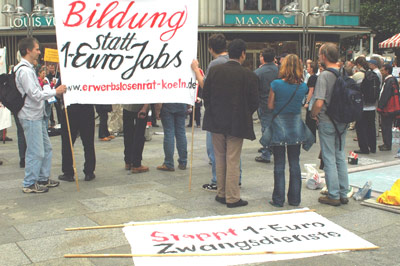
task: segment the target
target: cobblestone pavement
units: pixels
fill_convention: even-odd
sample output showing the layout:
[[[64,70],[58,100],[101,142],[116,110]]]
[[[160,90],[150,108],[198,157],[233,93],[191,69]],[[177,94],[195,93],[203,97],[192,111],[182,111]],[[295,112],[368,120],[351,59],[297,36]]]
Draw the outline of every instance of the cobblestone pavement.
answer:
[[[132,259],[64,259],[63,255],[69,253],[130,253],[130,248],[121,229],[98,230],[75,232],[65,232],[64,228],[97,225],[119,224],[131,221],[142,221],[200,217],[255,212],[268,212],[278,210],[268,204],[272,194],[273,184],[273,164],[257,163],[254,159],[260,146],[258,141],[245,141],[242,154],[243,178],[241,192],[242,198],[249,201],[249,206],[239,208],[229,209],[214,201],[214,193],[205,191],[200,187],[211,180],[211,167],[208,163],[205,144],[205,132],[198,128],[194,129],[194,148],[191,191],[189,191],[189,169],[172,172],[160,172],[155,168],[163,162],[163,135],[152,135],[152,140],[145,143],[143,164],[150,167],[150,172],[139,174],[132,174],[124,169],[123,152],[123,138],[119,137],[109,142],[101,142],[95,139],[97,162],[95,180],[86,183],[83,179],[83,149],[79,138],[76,143],[76,156],[80,190],[78,193],[75,183],[62,182],[59,187],[50,189],[48,193],[36,195],[22,193],[22,181],[24,172],[19,166],[16,131],[14,126],[8,130],[8,136],[15,140],[11,142],[0,143],[0,160],[4,161],[0,169],[0,261],[1,265],[133,265]],[[400,215],[364,206],[352,199],[348,205],[334,207],[318,204],[319,191],[308,190],[303,181],[302,200],[301,207],[307,207],[374,244],[380,246],[380,250],[342,253],[290,261],[272,262],[267,265],[351,265],[400,265],[399,253]],[[52,178],[56,180],[61,171],[61,140],[59,136],[51,138],[53,150]],[[395,160],[396,147],[390,152],[379,152],[361,157],[365,164],[387,163]],[[301,164],[310,163],[318,163],[319,146],[315,144],[309,152],[301,151]],[[349,131],[346,141],[346,152],[357,149],[357,144],[354,140],[355,132]],[[187,128],[188,148],[191,142],[191,129]],[[260,125],[255,123],[255,132],[260,138]],[[152,129],[153,132],[163,132],[161,127]],[[283,209],[293,209],[286,204]],[[380,136],[377,144],[383,143]]]

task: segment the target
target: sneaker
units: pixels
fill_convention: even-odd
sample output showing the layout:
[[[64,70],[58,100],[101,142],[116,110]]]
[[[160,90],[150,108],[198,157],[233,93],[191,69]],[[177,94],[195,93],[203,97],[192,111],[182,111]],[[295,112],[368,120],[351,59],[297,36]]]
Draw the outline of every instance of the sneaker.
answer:
[[[132,167],[131,170],[132,173],[140,173],[147,172],[149,171],[149,167],[147,167],[142,165],[138,167]]]
[[[215,184],[204,184],[202,187],[204,190],[212,192],[217,192],[217,185]]]
[[[60,180],[69,182],[73,182],[75,181],[74,176],[70,175],[62,174],[64,175],[59,175],[58,178]]]
[[[28,187],[23,187],[23,192],[26,193],[43,193],[48,192],[49,189],[47,187],[39,185],[37,182]]]
[[[186,170],[186,165],[180,164],[179,163],[178,168],[181,170]]]
[[[86,181],[90,181],[94,179],[96,178],[94,177],[96,177],[94,173],[90,174],[85,174],[85,176],[84,180]]]
[[[174,168],[170,168],[168,167],[164,164],[162,165],[157,167],[157,170],[166,171],[175,171],[175,169]]]
[[[339,206],[341,205],[341,201],[338,199],[332,199],[327,196],[322,196],[324,197],[319,197],[318,201],[323,204],[325,204],[333,206]]]
[[[240,200],[234,203],[227,203],[227,207],[230,208],[240,207],[248,205],[248,202],[244,200],[240,199]]]
[[[38,184],[42,186],[49,187],[47,188],[56,187],[60,184],[60,182],[50,179],[49,179],[45,181],[38,181]]]

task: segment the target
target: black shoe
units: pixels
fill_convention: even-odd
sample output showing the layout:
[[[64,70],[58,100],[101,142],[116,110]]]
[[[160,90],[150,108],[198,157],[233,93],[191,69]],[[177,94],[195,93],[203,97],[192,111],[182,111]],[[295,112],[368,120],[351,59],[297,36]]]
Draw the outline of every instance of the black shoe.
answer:
[[[234,203],[227,203],[227,207],[230,208],[240,207],[248,205],[248,202],[241,199],[240,200]]]
[[[348,204],[349,200],[348,198],[340,198],[340,203],[343,204]]]
[[[90,181],[94,179],[96,178],[94,177],[96,177],[94,173],[90,174],[85,174],[85,179],[83,180],[88,181]]]
[[[266,159],[261,156],[257,156],[256,158],[255,156],[255,161],[257,162],[266,163],[270,163],[271,161]]]
[[[222,204],[226,204],[226,199],[225,198],[216,196],[215,199],[216,201]]]
[[[381,147],[380,145],[379,150],[382,151],[391,151],[391,147],[388,147],[384,145]]]
[[[63,175],[59,175],[58,178],[60,180],[70,182],[74,182],[75,180],[73,176],[72,175],[68,175],[64,174]]]
[[[361,154],[369,154],[370,152],[369,151],[355,150],[354,153]]]
[[[375,154],[376,153],[376,149],[374,150],[370,150],[370,154],[371,153]]]
[[[279,204],[275,203],[272,199],[270,202],[269,200],[269,204],[275,207],[283,207],[283,204]]]
[[[20,166],[20,168],[25,168],[25,159],[21,159],[19,164]]]

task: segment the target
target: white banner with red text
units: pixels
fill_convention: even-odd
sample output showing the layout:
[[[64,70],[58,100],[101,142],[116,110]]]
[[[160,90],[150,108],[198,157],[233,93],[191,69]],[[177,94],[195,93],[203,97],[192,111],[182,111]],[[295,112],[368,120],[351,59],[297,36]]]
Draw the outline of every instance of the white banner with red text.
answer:
[[[126,226],[123,230],[131,246],[135,265],[172,265],[176,266],[199,265],[235,265],[309,257],[332,253],[354,250],[373,249],[377,247],[316,213],[306,208],[292,211],[265,213],[252,213],[233,216],[221,216],[182,220],[177,220],[142,223],[136,225],[132,222],[133,226]]]
[[[105,1],[91,0],[80,1],[74,0],[54,1],[57,39],[62,83],[68,87],[64,99],[67,106],[74,103],[107,104],[160,103],[182,103],[193,104],[196,94],[196,82],[194,74],[190,66],[192,61],[197,55],[198,0],[134,0]]]

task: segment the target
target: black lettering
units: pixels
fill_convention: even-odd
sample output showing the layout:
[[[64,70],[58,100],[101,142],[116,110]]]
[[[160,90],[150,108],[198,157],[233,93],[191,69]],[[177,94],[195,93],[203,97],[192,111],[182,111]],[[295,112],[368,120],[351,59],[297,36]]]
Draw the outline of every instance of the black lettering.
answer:
[[[175,244],[167,243],[161,243],[163,244],[158,244],[153,246],[158,246],[165,247],[156,253],[158,254],[167,254],[178,253],[175,251],[166,251],[170,248]]]
[[[182,249],[177,247],[176,250],[177,250],[184,253],[184,252],[189,251],[194,252],[196,251],[196,247],[193,245],[192,244],[192,248],[186,247],[182,248]]]
[[[278,224],[274,224],[272,225],[268,225],[270,228],[276,231],[287,231],[281,227],[280,228]]]
[[[212,244],[208,245],[204,245],[200,246],[200,249],[204,251],[219,250]],[[206,247],[209,247],[209,249],[206,249]]]

